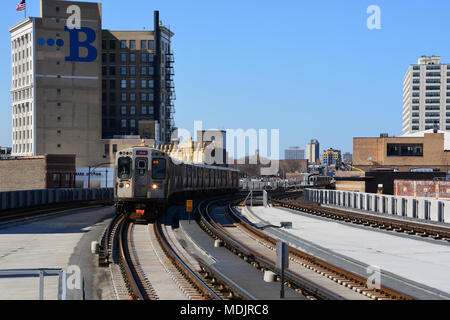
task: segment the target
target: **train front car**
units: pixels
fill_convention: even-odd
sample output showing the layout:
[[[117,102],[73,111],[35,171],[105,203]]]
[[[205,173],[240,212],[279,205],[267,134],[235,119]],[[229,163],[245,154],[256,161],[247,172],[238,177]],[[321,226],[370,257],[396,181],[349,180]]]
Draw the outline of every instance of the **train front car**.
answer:
[[[167,154],[158,150],[146,147],[135,147],[118,152],[116,156],[115,174],[116,178],[115,189],[115,202],[117,214],[130,214],[131,220],[154,220],[159,214],[163,212],[167,204],[167,170],[169,159]]]

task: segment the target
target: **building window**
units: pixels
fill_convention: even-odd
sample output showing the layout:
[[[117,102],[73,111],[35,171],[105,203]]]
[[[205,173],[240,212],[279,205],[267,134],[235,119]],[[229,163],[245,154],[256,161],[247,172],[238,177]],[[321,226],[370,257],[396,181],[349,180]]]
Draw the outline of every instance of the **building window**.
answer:
[[[412,130],[415,131],[419,130],[419,126],[414,126],[413,125]]]
[[[115,89],[116,87],[116,81],[114,80],[110,80],[110,89]]]
[[[126,49],[127,46],[126,45],[127,41],[126,43],[126,40],[121,40],[121,49]]]
[[[136,93],[130,93],[130,100],[131,102],[135,102],[136,100]]]
[[[413,66],[413,70],[420,70],[420,66]]]
[[[136,61],[136,54],[135,53],[131,53],[130,56],[130,61],[131,63],[135,63]]]
[[[131,115],[135,115],[136,113],[136,106],[131,106],[130,109],[130,113]]]
[[[427,92],[426,95],[428,97],[440,97],[440,92]]]
[[[146,115],[147,113],[147,106],[145,105],[144,104],[141,108],[141,113],[142,115]]]
[[[117,153],[117,144],[113,144],[113,153]]]
[[[116,55],[114,54],[110,54],[110,61],[111,63],[115,63],[116,61]]]
[[[123,115],[127,115],[127,107],[125,106],[121,106],[121,114]]]
[[[147,100],[147,93],[141,93],[141,102],[146,102]]]
[[[420,79],[413,79],[413,83],[416,84],[420,84]]]
[[[141,75],[145,76],[146,74],[147,76],[147,67],[146,66],[142,66],[141,69]]]
[[[114,40],[110,40],[110,48],[111,50],[115,50],[116,48],[116,41]]]
[[[102,50],[106,50],[107,45],[107,41],[106,40],[102,40]]]
[[[148,87],[150,88],[154,88],[154,80],[149,80],[148,83]]]
[[[425,69],[430,70],[441,70],[441,67],[438,65],[429,65],[425,67],[427,68]]]
[[[136,80],[134,79],[130,79],[130,89],[135,89],[136,87]]]
[[[60,188],[61,186],[61,174],[57,173],[56,173],[52,175],[53,184],[53,188]]]
[[[110,152],[110,145],[109,144],[105,144],[105,155],[108,155]]]
[[[136,120],[132,119],[131,121],[130,119],[130,127],[132,128],[136,128]]]
[[[136,47],[136,41],[134,40],[130,40],[130,49],[135,49]]]
[[[154,40],[149,40],[148,43],[148,49],[153,50],[154,50],[155,46],[154,44]]]
[[[141,40],[141,49],[146,49],[147,47],[147,41],[145,40]]]
[[[130,66],[130,74],[131,76],[135,76],[136,74],[136,67],[134,66]]]
[[[441,75],[441,73],[439,72],[427,72],[426,75],[428,77],[440,77]]]
[[[127,74],[127,67],[125,66],[121,66],[121,75],[126,76]]]
[[[122,93],[121,96],[121,100],[122,102],[126,102],[127,100],[127,93]]]
[[[441,80],[439,79],[428,79],[427,78],[426,83],[430,84],[437,83],[441,83]]]
[[[141,80],[141,87],[142,89],[146,89],[147,87],[147,81],[145,80]]]
[[[111,76],[115,76],[116,74],[116,67],[112,66],[111,68],[110,66],[110,74]]]
[[[126,89],[127,87],[127,80],[123,79],[121,81],[121,89]]]
[[[122,63],[126,63],[127,61],[127,53],[121,53],[121,61]]]
[[[427,103],[434,104],[434,103],[438,104],[440,103],[440,99],[426,99],[425,102]]]
[[[126,119],[122,119],[122,128],[127,128],[127,120]]]
[[[423,145],[418,144],[416,145],[410,145],[392,144],[388,144],[387,147],[387,156],[390,157],[423,157]]]
[[[154,75],[154,67],[149,67],[149,75]]]
[[[413,72],[413,77],[420,77],[420,72],[415,72],[414,74]]]
[[[147,53],[143,52],[142,54],[141,52],[141,61],[142,63],[146,63],[147,61]]]

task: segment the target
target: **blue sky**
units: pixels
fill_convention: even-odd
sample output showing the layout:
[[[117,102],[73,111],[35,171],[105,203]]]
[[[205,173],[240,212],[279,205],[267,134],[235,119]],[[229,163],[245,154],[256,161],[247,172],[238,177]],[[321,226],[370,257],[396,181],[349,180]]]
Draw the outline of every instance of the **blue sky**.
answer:
[[[351,152],[353,148],[353,137],[378,136],[381,132],[401,136],[402,106],[402,82],[409,64],[414,64],[421,55],[440,55],[444,63],[450,62],[450,42],[446,39],[450,24],[450,2],[443,0],[367,0],[325,1],[281,0],[277,2],[260,0],[222,1],[200,0],[185,1],[180,0],[128,1],[103,0],[103,29],[132,30],[153,29],[153,10],[160,10],[160,19],[175,32],[173,46],[175,54],[177,127],[193,130],[194,120],[203,120],[205,128],[280,129],[281,155],[285,148],[292,146],[304,147],[311,138],[320,140],[321,149],[332,147]],[[15,8],[20,0],[1,0],[0,41],[3,45],[0,55],[0,124],[0,146],[11,146],[10,78],[11,63],[8,27],[23,18],[23,13],[16,13]],[[381,30],[369,30],[365,24],[369,16],[365,11],[373,3],[381,8]],[[39,0],[28,0],[28,16],[39,16]]]

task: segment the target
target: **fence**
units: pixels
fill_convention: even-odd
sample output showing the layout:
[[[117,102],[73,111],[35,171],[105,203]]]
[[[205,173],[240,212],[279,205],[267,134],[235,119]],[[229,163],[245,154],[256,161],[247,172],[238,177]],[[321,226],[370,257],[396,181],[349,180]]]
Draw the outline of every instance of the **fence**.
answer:
[[[112,188],[104,189],[56,189],[34,190],[22,191],[0,192],[0,210],[17,209],[45,205],[70,202],[85,201],[112,201],[114,196]]]
[[[406,197],[364,193],[329,190],[306,189],[304,192],[305,199],[316,203],[350,209],[354,209],[374,214],[384,214],[415,219],[444,223],[450,223],[450,201],[434,199]]]

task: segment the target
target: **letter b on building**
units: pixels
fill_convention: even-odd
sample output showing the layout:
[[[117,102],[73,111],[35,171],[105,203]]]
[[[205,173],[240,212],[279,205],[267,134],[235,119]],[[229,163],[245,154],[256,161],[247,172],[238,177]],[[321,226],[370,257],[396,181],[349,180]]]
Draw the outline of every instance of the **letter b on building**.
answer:
[[[89,28],[83,27],[79,29],[70,29],[65,26],[65,31],[70,33],[70,56],[65,58],[66,61],[81,62],[91,62],[96,60],[98,55],[98,51],[92,44],[96,39],[96,35],[95,31]],[[82,57],[80,54],[80,48],[85,48],[86,54]],[[86,39],[83,41],[80,40],[80,33],[84,33]]]

